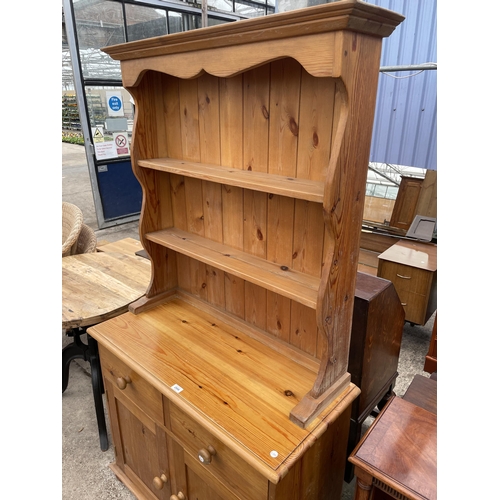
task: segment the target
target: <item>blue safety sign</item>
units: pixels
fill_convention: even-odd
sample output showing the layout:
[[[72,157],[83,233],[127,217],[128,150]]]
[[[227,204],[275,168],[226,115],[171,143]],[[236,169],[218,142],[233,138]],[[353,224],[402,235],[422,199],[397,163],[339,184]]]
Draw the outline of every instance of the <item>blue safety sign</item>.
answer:
[[[116,112],[120,110],[122,106],[121,98],[116,96],[111,96],[108,101],[109,107],[111,110]]]

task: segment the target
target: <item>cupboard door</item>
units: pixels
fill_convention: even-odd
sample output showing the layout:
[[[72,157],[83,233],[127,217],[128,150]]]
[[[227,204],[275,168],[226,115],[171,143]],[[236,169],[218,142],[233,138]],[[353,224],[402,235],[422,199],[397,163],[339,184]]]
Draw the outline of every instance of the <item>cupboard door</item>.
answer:
[[[171,429],[176,439],[181,443],[187,454],[195,458],[196,465],[205,470],[219,482],[227,485],[239,498],[247,500],[259,500],[266,495],[268,487],[267,480],[250,465],[246,462],[182,410],[174,404],[170,404],[170,421]],[[203,454],[210,453],[209,449],[213,451],[213,456],[208,455],[209,462],[203,460]]]
[[[403,177],[400,184],[398,193],[390,221],[390,226],[406,230],[408,230],[416,214],[416,210],[423,181],[423,179],[412,178],[408,177]]]
[[[179,443],[168,436],[168,447],[171,466],[172,490],[180,499],[179,492],[188,500],[238,500],[243,497],[236,496],[228,487],[216,479],[208,470],[198,463],[198,460],[190,455]],[[266,500],[267,495],[261,499]]]
[[[116,465],[134,485],[136,492],[150,499],[168,500],[171,494],[165,431],[143,412],[108,380],[105,380],[116,459]]]

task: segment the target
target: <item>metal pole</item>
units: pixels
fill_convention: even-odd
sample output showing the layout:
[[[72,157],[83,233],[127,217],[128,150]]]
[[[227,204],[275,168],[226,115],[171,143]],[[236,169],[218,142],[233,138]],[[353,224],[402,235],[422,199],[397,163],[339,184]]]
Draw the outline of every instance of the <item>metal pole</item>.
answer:
[[[201,6],[202,20],[202,28],[208,26],[208,21],[207,2],[209,0],[202,0]]]
[[[379,72],[386,72],[409,71],[416,71],[433,70],[437,70],[437,63],[424,63],[422,64],[410,65],[392,66],[380,67]]]
[[[91,129],[89,125],[82,72],[81,71],[74,17],[71,0],[63,0],[63,5],[65,22],[74,80],[75,90],[83,136],[88,168],[95,208],[98,228],[101,229],[104,223],[104,213],[99,191],[93,156],[94,152]]]

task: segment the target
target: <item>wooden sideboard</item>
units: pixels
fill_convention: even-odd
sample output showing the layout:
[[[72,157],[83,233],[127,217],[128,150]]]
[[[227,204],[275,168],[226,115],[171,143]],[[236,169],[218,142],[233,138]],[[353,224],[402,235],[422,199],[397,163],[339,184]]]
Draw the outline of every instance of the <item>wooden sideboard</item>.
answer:
[[[347,372],[366,177],[377,86],[382,38],[390,35],[404,17],[364,2],[350,0],[109,47],[103,50],[121,63],[123,84],[135,99],[136,111],[131,150],[133,170],[144,191],[139,230],[142,245],[151,259],[151,282],[145,296],[130,307],[128,313],[88,331],[99,343],[116,452],[115,472],[138,497],[198,500],[310,500],[340,498],[344,473],[352,403],[360,393]]]
[[[437,245],[429,243],[416,242],[408,240],[400,240],[379,255],[377,276],[387,279],[393,282],[405,311],[405,320],[413,324],[424,325],[437,308]]]

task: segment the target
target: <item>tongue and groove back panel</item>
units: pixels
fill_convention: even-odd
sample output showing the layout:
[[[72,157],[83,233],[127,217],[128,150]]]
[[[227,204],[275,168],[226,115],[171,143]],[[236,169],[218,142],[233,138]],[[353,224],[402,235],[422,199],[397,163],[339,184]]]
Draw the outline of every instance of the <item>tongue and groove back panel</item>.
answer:
[[[295,59],[285,58],[229,78],[218,78],[205,73],[198,78],[182,79],[152,71],[145,73],[138,87],[132,89],[138,109],[137,126],[134,138],[147,152],[134,151],[138,158],[170,158],[324,182],[329,163],[332,141],[338,120],[335,103],[342,87],[335,78],[315,78],[305,71]],[[324,224],[322,203],[288,197],[155,170],[138,169],[147,186],[145,196],[149,198],[142,220],[144,233],[174,227],[278,264],[285,273],[289,268],[315,277],[319,286],[325,246],[333,244]],[[318,335],[315,309],[182,254],[169,252],[169,261],[177,268],[166,276],[154,276],[152,291],[161,292],[177,286],[212,304],[225,310],[316,357],[320,357],[317,347],[324,337]],[[165,252],[165,248],[146,243],[148,251]],[[143,86],[148,88],[148,94],[140,93]],[[154,124],[156,130],[147,130],[148,125]],[[169,203],[153,201],[170,198]],[[141,120],[141,114],[149,115],[147,120]],[[152,85],[157,91],[153,94],[149,92]]]

